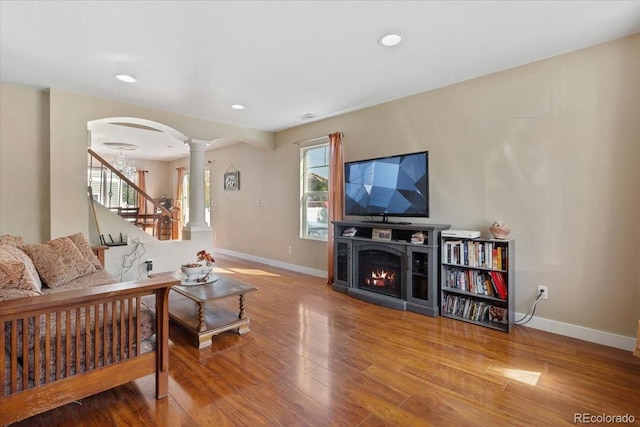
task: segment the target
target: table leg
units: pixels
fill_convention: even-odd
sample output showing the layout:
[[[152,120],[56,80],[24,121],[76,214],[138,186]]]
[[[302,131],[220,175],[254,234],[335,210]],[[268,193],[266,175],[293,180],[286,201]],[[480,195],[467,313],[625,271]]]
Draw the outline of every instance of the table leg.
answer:
[[[202,332],[206,330],[205,317],[205,304],[203,303],[198,303],[198,332]]]
[[[245,318],[245,295],[241,294],[239,297],[239,313],[238,317],[239,321],[242,321],[238,328],[238,333],[241,335],[249,332],[249,319],[244,320]]]
[[[245,295],[243,294],[242,293],[239,297],[239,312],[238,319],[243,319],[245,314]]]

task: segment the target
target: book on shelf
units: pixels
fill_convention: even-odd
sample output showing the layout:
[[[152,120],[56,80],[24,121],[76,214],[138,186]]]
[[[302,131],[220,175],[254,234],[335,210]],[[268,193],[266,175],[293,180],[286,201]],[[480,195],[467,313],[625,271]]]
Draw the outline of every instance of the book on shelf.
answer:
[[[489,273],[484,271],[470,269],[466,270],[455,268],[453,269],[447,269],[445,272],[444,282],[448,288],[470,292],[478,295],[485,296],[499,297],[500,293],[497,289],[497,285],[494,285]]]
[[[445,263],[464,265],[466,266],[492,269],[506,269],[506,248],[494,242],[486,242],[474,240],[445,240],[443,246],[443,258]]]
[[[493,306],[488,302],[465,297],[447,294],[443,296],[443,314],[447,314],[466,319],[481,322],[485,322],[489,321],[501,323],[506,323],[507,319],[507,313],[505,309]]]
[[[503,277],[502,273],[495,271],[490,271],[489,273],[496,291],[499,297],[503,300],[507,298],[507,287]]]

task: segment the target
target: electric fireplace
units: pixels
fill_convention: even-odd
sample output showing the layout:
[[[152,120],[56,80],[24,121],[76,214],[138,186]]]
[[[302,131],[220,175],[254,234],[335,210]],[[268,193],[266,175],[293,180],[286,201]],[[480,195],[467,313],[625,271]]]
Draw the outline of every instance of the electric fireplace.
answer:
[[[398,298],[403,298],[403,258],[404,254],[398,250],[380,245],[365,245],[356,248],[357,256],[356,281],[356,287],[359,289]]]
[[[393,309],[411,311],[431,316],[439,316],[438,286],[440,269],[439,264],[439,251],[440,231],[448,229],[448,225],[397,223],[386,222],[383,229],[387,231],[386,238],[381,238],[379,231],[381,226],[376,222],[334,221],[334,271],[332,288],[363,301]],[[417,242],[412,239],[417,232],[422,232],[424,239]]]

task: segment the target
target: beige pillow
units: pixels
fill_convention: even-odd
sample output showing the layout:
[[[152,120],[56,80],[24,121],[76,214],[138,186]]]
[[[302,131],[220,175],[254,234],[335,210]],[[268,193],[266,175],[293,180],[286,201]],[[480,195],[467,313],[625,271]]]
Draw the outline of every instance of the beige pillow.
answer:
[[[24,243],[22,237],[9,235],[7,234],[8,235],[4,235],[0,236],[0,245],[9,245],[18,247],[23,245]]]
[[[85,260],[89,261],[97,270],[102,270],[103,266],[95,255],[89,243],[83,233],[78,233],[71,235],[67,236],[76,246],[78,248]]]
[[[42,284],[36,269],[31,260],[25,253],[18,248],[12,245],[2,244],[0,247],[0,289],[19,289],[28,290],[40,293],[42,288]]]
[[[72,241],[66,237],[62,237],[42,244],[27,245],[21,248],[32,260],[44,284],[51,288],[61,286],[70,281],[79,277],[95,272],[95,268],[90,262],[85,259],[80,251]]]

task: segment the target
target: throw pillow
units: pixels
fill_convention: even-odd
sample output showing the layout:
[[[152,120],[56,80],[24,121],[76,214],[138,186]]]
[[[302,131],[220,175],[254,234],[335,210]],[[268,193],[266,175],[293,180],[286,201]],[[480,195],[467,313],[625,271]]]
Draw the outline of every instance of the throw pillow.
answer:
[[[8,235],[4,235],[0,236],[0,245],[9,245],[18,247],[23,245],[24,243],[22,237],[9,235],[7,234]]]
[[[4,244],[0,246],[0,289],[20,289],[29,290],[40,293],[42,288],[42,284],[36,269],[31,260],[25,253],[15,246]]]
[[[83,257],[92,264],[98,270],[102,270],[103,266],[95,255],[89,243],[83,233],[78,233],[71,235],[67,236],[76,246],[80,251]]]
[[[17,289],[21,281],[26,269],[23,263],[16,260],[12,257],[0,246],[0,288],[5,289]]]
[[[23,251],[30,257],[45,285],[51,288],[59,287],[72,280],[96,271],[95,267],[88,261],[84,259],[80,251],[72,241],[66,237],[61,237],[42,244],[29,245],[22,247]]]

